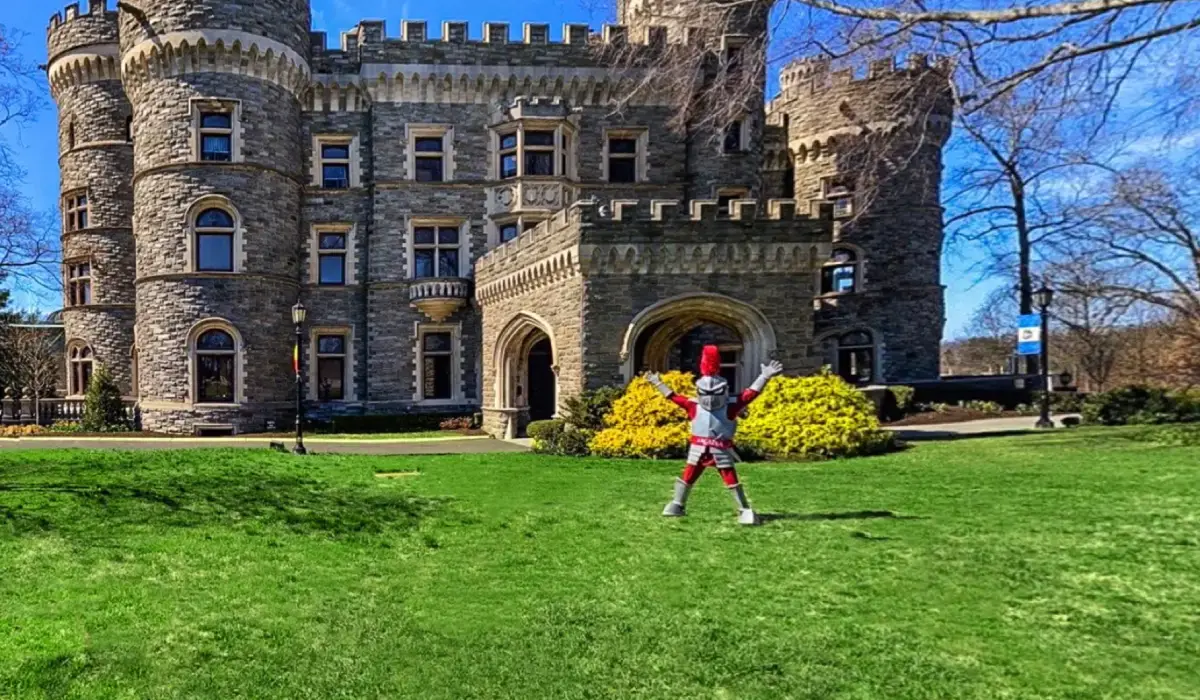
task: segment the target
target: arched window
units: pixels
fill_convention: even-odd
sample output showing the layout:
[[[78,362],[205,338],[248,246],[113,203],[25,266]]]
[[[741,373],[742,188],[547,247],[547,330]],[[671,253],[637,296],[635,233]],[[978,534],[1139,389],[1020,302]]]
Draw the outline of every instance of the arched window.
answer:
[[[196,339],[194,355],[195,361],[196,403],[221,403],[225,404],[237,402],[236,369],[237,344],[233,335],[225,330],[213,329],[202,332]]]
[[[195,269],[199,271],[234,272],[234,253],[235,219],[228,211],[218,208],[207,208],[200,212],[194,221],[195,243]]]
[[[91,348],[85,345],[73,345],[69,351],[69,384],[68,393],[76,396],[85,394],[93,372],[93,354]]]
[[[851,331],[825,340],[826,361],[839,376],[853,384],[870,384],[874,378],[876,361],[873,335],[867,331]]]
[[[828,262],[822,267],[821,295],[834,294],[853,293],[858,291],[858,271],[859,261],[854,251],[844,248],[836,248]]]

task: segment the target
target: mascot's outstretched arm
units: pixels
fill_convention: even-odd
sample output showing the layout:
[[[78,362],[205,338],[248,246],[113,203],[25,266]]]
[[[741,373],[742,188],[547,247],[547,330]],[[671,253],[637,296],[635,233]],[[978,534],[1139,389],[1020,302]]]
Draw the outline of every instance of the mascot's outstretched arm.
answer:
[[[783,370],[782,364],[777,361],[773,361],[767,364],[761,365],[761,373],[751,385],[751,386],[742,392],[734,407],[735,413],[739,413],[758,397],[765,389],[766,386],[772,378],[781,374]]]
[[[666,398],[687,411],[689,419],[694,418],[694,410],[695,402],[687,397],[676,394],[670,387],[665,384],[657,373],[648,373],[644,376],[650,384]]]

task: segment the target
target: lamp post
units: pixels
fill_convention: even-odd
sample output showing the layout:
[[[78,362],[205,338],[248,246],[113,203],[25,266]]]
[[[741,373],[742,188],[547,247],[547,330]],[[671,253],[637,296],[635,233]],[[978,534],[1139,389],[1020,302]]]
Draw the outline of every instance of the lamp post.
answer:
[[[294,363],[296,398],[295,443],[293,454],[302,455],[307,453],[306,449],[303,444],[303,391],[301,361],[302,327],[306,318],[307,310],[299,300],[292,308],[292,318],[295,330]]]
[[[1044,285],[1040,289],[1034,292],[1034,299],[1040,309],[1041,317],[1040,372],[1042,379],[1042,394],[1039,420],[1034,426],[1039,429],[1048,429],[1053,428],[1054,424],[1050,416],[1050,405],[1051,383],[1049,365],[1049,346],[1048,309],[1052,302],[1054,294],[1053,290]]]

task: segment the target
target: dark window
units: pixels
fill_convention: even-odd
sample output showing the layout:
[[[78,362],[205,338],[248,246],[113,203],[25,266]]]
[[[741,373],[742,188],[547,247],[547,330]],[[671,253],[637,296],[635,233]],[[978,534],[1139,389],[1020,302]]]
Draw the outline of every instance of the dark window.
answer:
[[[449,277],[460,277],[459,252],[459,230],[455,227],[446,226],[436,227],[429,226],[414,228],[413,244],[414,248],[414,278]]]
[[[77,306],[92,304],[90,266],[89,262],[67,264],[67,306]]]
[[[532,151],[525,152],[525,175],[530,176],[549,176],[554,174],[554,152]]]
[[[508,134],[502,136],[500,142],[500,147],[502,150],[511,149],[515,149],[517,146],[517,138],[516,134]]]
[[[234,221],[232,216],[224,210],[212,208],[200,213],[196,220],[196,271],[207,271],[230,272],[234,270],[233,259]]]
[[[132,143],[133,139],[133,119],[131,116],[126,118],[125,129],[126,141]]]
[[[833,365],[837,373],[848,382],[861,385],[870,383],[874,376],[875,349],[871,334],[864,331],[856,331],[841,335],[827,345],[827,362]]]
[[[415,162],[416,180],[420,182],[440,182],[444,180],[444,160],[440,157],[435,158],[421,157],[417,157]]]
[[[443,137],[420,137],[415,140],[415,148],[416,152],[435,153],[441,153],[443,149]]]
[[[553,147],[555,144],[555,131],[525,131],[525,146],[546,146]]]
[[[345,189],[350,187],[349,168],[349,164],[322,164],[322,187],[329,189]]]
[[[346,260],[346,235],[341,233],[320,233],[319,238],[318,267],[318,283],[322,285],[344,285],[346,280],[345,264]]]
[[[73,121],[69,123],[67,133],[67,144],[69,149],[74,149],[76,145],[76,129]]]
[[[319,335],[317,342],[317,378],[318,398],[323,401],[338,400],[343,400],[345,396],[346,341],[344,335]]]
[[[70,352],[70,363],[69,392],[73,395],[80,395],[85,394],[92,375],[93,365],[92,350],[88,347],[74,347]]]
[[[614,154],[627,155],[637,155],[637,140],[634,138],[611,138],[609,141],[609,151],[610,155]]]
[[[200,120],[201,161],[228,162],[232,160],[232,115],[228,113],[201,113]]]
[[[741,151],[743,147],[742,140],[742,121],[735,121],[726,128],[724,139],[724,152],[736,152]]]
[[[508,223],[500,226],[499,230],[500,234],[500,242],[506,242],[514,239],[519,235],[520,229],[516,223]]]
[[[637,166],[636,159],[611,159],[610,157],[608,179],[610,182],[623,183],[631,183],[637,181]]]
[[[329,189],[345,189],[351,187],[350,168],[350,145],[346,142],[336,144],[321,144],[321,155],[322,187]]]
[[[69,232],[89,228],[89,202],[86,193],[65,196],[63,204],[64,220],[64,229]]]
[[[422,340],[422,353],[423,399],[449,399],[453,397],[452,378],[453,341],[450,333],[426,333]]]
[[[232,403],[236,401],[235,373],[235,357],[236,347],[232,335],[222,330],[210,330],[201,334],[196,343],[196,361],[197,403]]]

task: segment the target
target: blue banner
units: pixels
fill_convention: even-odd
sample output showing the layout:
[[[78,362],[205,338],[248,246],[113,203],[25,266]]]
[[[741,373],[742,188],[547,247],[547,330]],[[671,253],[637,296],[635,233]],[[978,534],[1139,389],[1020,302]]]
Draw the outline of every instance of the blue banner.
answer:
[[[1019,316],[1018,355],[1039,355],[1041,351],[1041,317],[1038,313]]]

